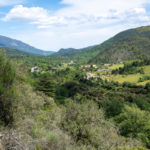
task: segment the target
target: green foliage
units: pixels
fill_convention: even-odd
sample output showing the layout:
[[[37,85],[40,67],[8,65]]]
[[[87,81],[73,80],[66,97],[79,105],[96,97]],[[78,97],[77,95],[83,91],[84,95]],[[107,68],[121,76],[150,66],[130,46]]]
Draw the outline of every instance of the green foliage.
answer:
[[[50,74],[45,74],[47,73],[43,74],[42,74],[40,78],[38,83],[37,84],[36,89],[40,91],[41,91],[47,95],[51,97],[54,97],[55,92],[55,88],[54,85],[55,87],[54,83],[51,78]]]
[[[138,82],[143,82],[147,80],[150,80],[150,76],[146,75],[147,76],[140,77]]]
[[[129,150],[146,150],[146,149],[142,147],[137,147],[139,148],[132,148]]]
[[[139,144],[138,142],[134,141],[132,141],[132,145],[129,140],[130,139],[125,139],[120,136],[117,135],[117,131],[114,126],[110,122],[105,120],[104,118],[103,111],[99,110],[96,104],[92,102],[85,102],[81,104],[79,103],[74,103],[70,102],[67,106],[67,107],[64,113],[62,114],[63,116],[61,125],[63,129],[69,133],[79,144],[91,145],[93,148],[98,149],[107,149],[114,150],[118,149],[123,150],[128,145],[128,149],[134,146],[138,146]]]
[[[145,88],[149,90],[150,88],[150,83],[148,82],[145,86]]]
[[[123,82],[122,86],[124,87],[133,88],[137,87],[138,86],[134,83],[128,82]]]
[[[99,50],[100,50],[98,55],[90,60],[90,63],[117,63],[121,61],[131,60],[138,59],[142,59],[146,58],[150,56],[149,47],[150,46],[149,41],[150,41],[149,37],[150,33],[148,28],[146,27],[142,27],[146,29],[145,30],[139,31],[140,28],[127,30],[118,34],[105,42],[109,43],[111,44],[107,44],[103,49],[101,44],[100,46],[99,44]]]
[[[140,138],[149,148],[150,146],[150,113],[145,111],[140,110],[140,109],[135,106],[129,107],[130,106],[125,106],[125,108],[121,114],[115,119],[118,124],[119,122],[120,129],[120,133],[125,136],[130,137],[135,137]]]
[[[15,79],[15,72],[11,64],[10,63],[4,56],[0,55],[0,120],[2,124],[2,121],[5,125],[9,125],[8,124],[13,122],[13,112],[12,107],[14,99],[14,88],[13,84]]]
[[[68,99],[69,95],[68,91],[65,87],[61,86],[60,87],[56,87],[56,92],[55,96],[56,102],[61,103],[59,104],[64,104],[67,97]]]
[[[150,112],[150,102],[149,101],[144,98],[146,97],[141,96],[136,97],[133,101],[141,110],[145,110]]]
[[[92,58],[96,56],[99,52],[100,51],[99,46],[93,46],[89,47],[81,49],[75,49],[71,48],[67,49],[62,49],[58,52],[53,55],[56,56],[67,57],[71,59],[76,60],[77,63],[82,63],[80,64],[85,63],[86,63]],[[105,45],[104,43],[103,45]]]
[[[124,106],[123,101],[122,103],[119,99],[113,98],[109,100],[107,100],[100,102],[100,106],[104,109],[106,117],[110,118],[120,114]]]
[[[113,74],[125,74],[123,75],[131,74],[138,74],[136,73],[144,74],[144,72],[143,68],[140,68],[141,66],[148,65],[150,64],[150,60],[148,59],[144,60],[137,60],[139,61],[135,60],[137,61],[132,61],[131,63],[125,62],[124,67],[122,67],[118,69],[113,70],[112,73]]]

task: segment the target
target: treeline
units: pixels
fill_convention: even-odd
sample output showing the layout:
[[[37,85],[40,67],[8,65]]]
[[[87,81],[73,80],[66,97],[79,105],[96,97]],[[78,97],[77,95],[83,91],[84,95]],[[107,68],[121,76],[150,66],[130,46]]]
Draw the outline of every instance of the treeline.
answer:
[[[144,60],[139,60],[131,62],[128,62],[124,63],[124,67],[122,68],[116,69],[112,71],[112,74],[126,74],[124,75],[130,74],[134,74],[138,73],[143,74],[144,72],[143,68],[140,68],[145,65],[150,65],[150,59],[146,59]]]

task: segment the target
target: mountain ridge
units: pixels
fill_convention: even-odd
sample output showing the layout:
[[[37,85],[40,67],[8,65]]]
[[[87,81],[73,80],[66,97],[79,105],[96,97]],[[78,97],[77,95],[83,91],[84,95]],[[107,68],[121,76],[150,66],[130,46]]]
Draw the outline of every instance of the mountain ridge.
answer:
[[[123,31],[101,44],[97,47],[99,50],[99,54],[90,60],[89,63],[117,63],[123,61],[135,59],[140,59],[150,57],[150,26],[144,26],[142,27],[136,28]]]
[[[113,37],[109,39],[98,45],[91,46],[84,48],[79,49],[71,48],[61,49],[57,52],[51,51],[44,51],[33,47],[23,42],[0,35],[0,47],[9,47],[7,48],[18,50],[23,52],[32,54],[40,56],[46,56],[50,55],[57,56],[62,56],[80,59],[86,60],[86,62],[91,63],[115,63],[133,59],[139,59],[143,58],[150,57],[150,50],[149,52],[150,44],[150,26],[144,26],[142,27],[125,30],[117,34]]]
[[[51,51],[45,51],[34,47],[29,45],[30,44],[27,44],[19,40],[14,39],[4,36],[0,35],[0,47],[4,47],[17,50],[24,52],[29,53],[36,55],[47,56],[45,55],[50,55],[55,52]]]
[[[116,63],[126,61],[126,60],[139,59],[150,57],[150,26],[143,26],[141,27],[135,28],[126,30],[119,33],[100,44],[99,45],[91,46],[86,48],[78,49],[70,48],[66,49],[62,49],[53,55],[66,56],[79,59],[87,59],[88,63]]]

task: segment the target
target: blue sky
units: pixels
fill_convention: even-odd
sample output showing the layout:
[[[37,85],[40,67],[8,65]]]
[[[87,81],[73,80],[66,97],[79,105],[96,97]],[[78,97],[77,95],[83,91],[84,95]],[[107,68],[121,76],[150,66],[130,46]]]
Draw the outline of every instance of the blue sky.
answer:
[[[85,0],[12,0],[0,0],[0,34],[6,36],[20,40],[38,48],[46,50],[51,50],[55,51],[61,48],[67,48],[71,47],[76,48],[81,48],[93,45],[98,44],[113,36],[119,32],[127,29],[142,26],[150,25],[150,0]]]

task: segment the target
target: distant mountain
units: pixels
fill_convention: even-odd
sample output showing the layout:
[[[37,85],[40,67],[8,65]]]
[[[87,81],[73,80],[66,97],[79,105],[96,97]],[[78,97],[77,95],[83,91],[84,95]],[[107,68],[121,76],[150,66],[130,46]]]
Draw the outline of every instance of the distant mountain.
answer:
[[[35,55],[39,55],[43,56],[50,55],[54,53],[53,51],[46,51],[38,49],[27,44],[22,42],[23,41],[20,41],[13,39],[3,36],[0,35],[0,47],[5,47],[18,50],[23,52],[30,53]]]
[[[89,46],[89,47],[78,49],[71,48],[65,49],[61,49],[57,52],[51,55],[58,56],[63,56],[78,60],[83,63],[87,63],[90,59],[94,57],[99,53],[99,49],[95,48],[97,46]]]
[[[145,26],[147,27],[142,27],[134,29],[127,30],[118,34],[112,38],[97,46],[92,48],[91,50],[94,49],[99,50],[99,54],[90,60],[89,63],[115,63],[128,60],[144,58],[150,57],[150,26]]]
[[[80,49],[69,48],[67,49],[61,49],[57,52],[52,55],[62,56],[66,56],[71,57],[82,52],[82,50]]]

